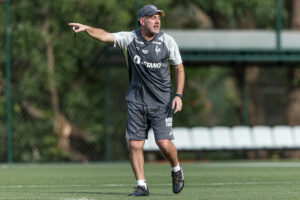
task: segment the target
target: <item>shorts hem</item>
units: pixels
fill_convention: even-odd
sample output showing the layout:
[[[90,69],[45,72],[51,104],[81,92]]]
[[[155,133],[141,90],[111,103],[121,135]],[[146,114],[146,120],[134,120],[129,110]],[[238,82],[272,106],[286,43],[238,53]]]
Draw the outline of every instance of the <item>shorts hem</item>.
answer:
[[[128,140],[135,140],[139,141],[143,140],[147,140],[149,138],[138,138],[128,137],[124,137]]]
[[[155,136],[155,140],[174,140],[174,137],[164,137],[156,138]]]

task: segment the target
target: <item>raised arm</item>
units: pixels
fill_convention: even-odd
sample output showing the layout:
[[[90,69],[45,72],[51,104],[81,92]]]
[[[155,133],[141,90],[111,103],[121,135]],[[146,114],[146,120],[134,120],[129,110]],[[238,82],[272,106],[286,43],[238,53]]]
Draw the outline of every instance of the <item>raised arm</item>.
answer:
[[[81,32],[85,32],[90,36],[95,39],[99,40],[99,41],[108,43],[112,43],[114,42],[114,38],[112,33],[109,33],[104,30],[99,28],[95,28],[85,25],[78,23],[69,23],[68,25],[72,27],[72,30],[76,33]]]
[[[185,80],[185,76],[184,67],[182,63],[181,64],[174,66],[174,67],[176,74],[176,94],[184,95],[183,94],[184,84]],[[179,111],[181,111],[182,107],[182,100],[179,96],[175,96],[172,103],[172,108],[174,112],[174,114]]]

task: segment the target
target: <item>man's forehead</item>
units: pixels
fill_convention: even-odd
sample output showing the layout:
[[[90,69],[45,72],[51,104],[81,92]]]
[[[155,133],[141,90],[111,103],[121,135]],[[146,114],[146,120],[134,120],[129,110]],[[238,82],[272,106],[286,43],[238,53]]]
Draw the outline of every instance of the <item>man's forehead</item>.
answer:
[[[161,15],[157,13],[157,14],[152,15],[148,16],[144,16],[150,18],[151,17],[155,17],[153,16],[160,18],[161,16]]]

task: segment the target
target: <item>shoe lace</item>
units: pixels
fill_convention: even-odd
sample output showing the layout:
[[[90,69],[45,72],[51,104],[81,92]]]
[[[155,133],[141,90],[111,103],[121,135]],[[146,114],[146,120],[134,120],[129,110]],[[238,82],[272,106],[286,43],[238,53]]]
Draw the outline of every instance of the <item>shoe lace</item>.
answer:
[[[133,187],[134,191],[140,190],[144,191],[146,189],[144,187],[137,185],[139,186],[135,186],[134,189]]]
[[[176,172],[172,172],[173,183],[176,184],[180,183],[181,182],[183,178],[181,169],[180,171]]]

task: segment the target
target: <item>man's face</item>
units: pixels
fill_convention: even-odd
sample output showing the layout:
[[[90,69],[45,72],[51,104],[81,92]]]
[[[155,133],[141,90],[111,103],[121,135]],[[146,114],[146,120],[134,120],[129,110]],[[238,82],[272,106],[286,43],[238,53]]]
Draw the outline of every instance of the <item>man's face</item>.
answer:
[[[152,16],[148,16],[144,17],[144,24],[146,32],[150,34],[151,35],[153,35],[159,33],[161,23],[160,16],[159,14],[156,14]]]

